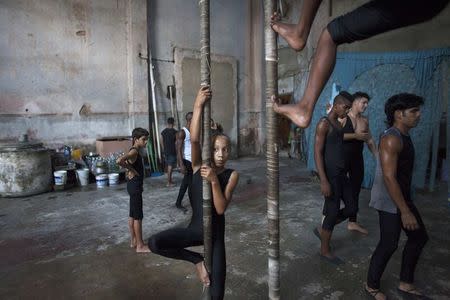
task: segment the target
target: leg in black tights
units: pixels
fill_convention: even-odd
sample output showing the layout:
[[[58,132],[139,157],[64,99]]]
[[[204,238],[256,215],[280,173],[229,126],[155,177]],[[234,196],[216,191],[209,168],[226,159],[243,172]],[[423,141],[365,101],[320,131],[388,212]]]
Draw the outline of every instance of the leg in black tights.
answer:
[[[352,199],[354,202],[355,214],[349,217],[349,222],[357,222],[357,213],[359,209],[359,196],[364,176],[364,163],[362,155],[360,157],[355,157],[350,160],[349,169],[349,175],[352,188],[352,192],[353,196]]]
[[[408,206],[416,218],[419,225],[419,229],[412,231],[405,229],[402,224],[400,214],[395,214],[379,211],[380,231],[380,240],[372,256],[369,268],[367,280],[367,285],[373,289],[379,289],[381,277],[390,258],[397,248],[401,230],[402,228],[408,237],[403,253],[401,270],[400,275],[400,281],[413,284],[415,268],[422,250],[428,239],[425,227],[418,210],[411,202]]]
[[[186,190],[188,191],[188,196],[190,200],[191,198],[191,188],[193,172],[191,162],[188,161],[183,159],[183,164],[185,165],[186,169],[186,173],[183,178],[182,182],[180,186],[179,193],[176,202],[176,206],[179,207],[181,206]]]
[[[196,252],[184,249],[188,247],[203,245],[203,233],[201,229],[187,228],[175,228],[166,230],[154,235],[149,239],[148,244],[152,252],[170,258],[188,261],[196,264],[203,261],[203,256]]]

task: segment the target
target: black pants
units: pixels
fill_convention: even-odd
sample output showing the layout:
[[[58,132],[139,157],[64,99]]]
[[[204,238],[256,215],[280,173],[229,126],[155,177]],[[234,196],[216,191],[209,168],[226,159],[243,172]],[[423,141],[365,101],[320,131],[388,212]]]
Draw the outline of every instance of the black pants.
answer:
[[[189,227],[187,228],[175,228],[164,231],[152,236],[149,240],[148,245],[152,252],[170,258],[188,261],[194,264],[196,264],[203,261],[203,257],[201,254],[185,249],[187,247],[203,245],[203,232],[201,228]],[[211,289],[212,299],[223,299],[225,287],[226,263],[224,239],[215,239],[214,234],[213,236],[212,254]]]
[[[331,186],[332,191],[332,195],[329,197],[325,197],[325,200],[323,212],[325,218],[322,224],[322,228],[328,231],[332,231],[335,225],[343,221],[352,215],[356,213],[355,209],[350,181],[349,181],[348,177],[342,174],[329,178],[329,182]],[[345,206],[343,209],[340,209],[340,204],[341,200],[344,202]]]
[[[355,214],[348,217],[350,222],[357,222],[357,213],[359,209],[359,196],[364,176],[364,162],[363,157],[361,152],[361,155],[355,155],[349,158],[348,165],[348,171],[352,192],[353,198],[352,196],[353,205],[355,209]]]
[[[142,188],[143,183],[137,179],[133,178],[127,182],[127,191],[130,197],[129,206],[129,217],[134,219],[135,220],[142,220],[143,218],[143,200],[142,196],[143,190],[143,186]]]
[[[408,203],[409,208],[416,218],[419,225],[419,229],[412,231],[405,229],[402,224],[400,214],[394,214],[382,211],[378,211],[379,215],[380,231],[380,240],[372,256],[368,272],[367,283],[370,288],[379,290],[381,277],[389,260],[397,248],[400,235],[401,229],[405,232],[408,238],[403,251],[400,275],[400,281],[408,283],[413,283],[414,279],[414,272],[422,250],[428,240],[428,236],[424,225],[420,215],[417,209],[413,203]]]
[[[435,0],[431,1],[423,0],[374,0],[364,4],[352,11],[331,21],[328,25],[327,29],[331,36],[334,42],[338,45],[366,39],[378,34],[399,28],[423,22],[432,18],[444,9],[449,0]]]
[[[191,190],[192,178],[193,174],[192,165],[190,161],[183,159],[183,163],[186,169],[186,172],[181,183],[178,196],[176,202],[176,206],[180,206],[184,197],[186,190],[188,190],[188,196],[190,200],[191,198]]]

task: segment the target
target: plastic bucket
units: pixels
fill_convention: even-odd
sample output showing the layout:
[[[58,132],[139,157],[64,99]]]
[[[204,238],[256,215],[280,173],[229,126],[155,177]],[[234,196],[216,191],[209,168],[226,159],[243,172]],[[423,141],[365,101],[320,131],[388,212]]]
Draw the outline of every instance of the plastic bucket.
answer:
[[[97,187],[106,187],[108,184],[108,175],[106,174],[100,174],[102,175],[97,175],[96,177],[96,181]]]
[[[89,169],[85,168],[86,169],[80,169],[76,170],[78,181],[81,186],[85,186],[88,185],[89,181]]]
[[[65,185],[67,178],[67,171],[63,170],[59,171],[54,171],[54,177],[55,185]]]
[[[119,174],[117,173],[110,173],[109,175],[108,173],[109,185],[117,185],[119,182]]]

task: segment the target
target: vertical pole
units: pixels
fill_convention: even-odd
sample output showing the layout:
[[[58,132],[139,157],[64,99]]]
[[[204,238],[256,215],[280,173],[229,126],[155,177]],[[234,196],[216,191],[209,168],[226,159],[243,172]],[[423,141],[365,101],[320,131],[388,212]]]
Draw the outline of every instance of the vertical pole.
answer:
[[[276,8],[275,0],[264,0],[265,27],[265,49],[266,83],[266,119],[267,141],[267,180],[268,184],[267,201],[268,233],[268,281],[269,299],[280,299],[280,279],[279,248],[279,162],[277,130],[277,117],[272,107],[271,98],[272,95],[278,96],[278,75],[277,70],[278,64],[277,41],[277,36],[270,26],[270,19],[272,14]]]
[[[210,77],[211,77],[210,46],[210,0],[199,0],[200,14],[200,25],[201,63],[200,67],[201,77],[201,86],[211,86]],[[212,263],[211,257],[212,249],[212,206],[211,187],[208,181],[203,178],[203,219],[204,253],[204,260],[206,268],[210,275]],[[211,111],[210,101],[205,104],[203,114],[203,135],[202,158],[202,164],[210,166],[211,162],[210,121]],[[208,287],[204,290],[203,299],[211,299],[210,288]]]

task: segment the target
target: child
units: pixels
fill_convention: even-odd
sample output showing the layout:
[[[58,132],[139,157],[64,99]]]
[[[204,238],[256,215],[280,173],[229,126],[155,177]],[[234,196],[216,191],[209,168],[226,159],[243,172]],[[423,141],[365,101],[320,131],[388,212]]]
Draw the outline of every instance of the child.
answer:
[[[230,140],[225,134],[218,134],[212,137],[212,166],[201,165],[202,161],[200,144],[201,134],[201,116],[204,105],[211,97],[210,87],[202,87],[199,91],[195,101],[191,127],[192,165],[193,171],[191,207],[193,212],[190,224],[187,228],[174,228],[159,233],[149,238],[149,246],[152,252],[171,258],[185,260],[195,264],[199,278],[206,285],[211,285],[212,299],[223,299],[225,287],[225,277],[226,269],[224,235],[225,218],[224,213],[231,200],[234,189],[238,182],[238,172],[224,167],[229,157],[230,149]],[[203,255],[184,248],[203,245],[202,178],[207,180],[211,183],[213,204],[212,221],[212,261],[211,280],[205,267]]]
[[[143,179],[144,171],[142,159],[139,153],[139,150],[145,147],[148,141],[149,133],[146,129],[140,128],[135,128],[132,132],[132,141],[133,145],[129,152],[117,159],[117,164],[127,169],[127,190],[130,196],[130,205],[128,225],[131,236],[131,242],[130,247],[135,248],[137,253],[143,253],[150,252],[148,246],[144,244],[142,237],[142,226],[143,212],[142,205]]]

